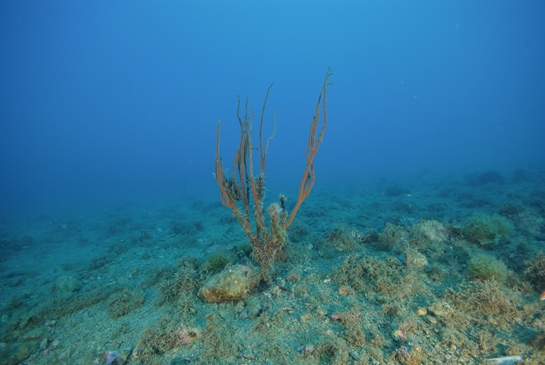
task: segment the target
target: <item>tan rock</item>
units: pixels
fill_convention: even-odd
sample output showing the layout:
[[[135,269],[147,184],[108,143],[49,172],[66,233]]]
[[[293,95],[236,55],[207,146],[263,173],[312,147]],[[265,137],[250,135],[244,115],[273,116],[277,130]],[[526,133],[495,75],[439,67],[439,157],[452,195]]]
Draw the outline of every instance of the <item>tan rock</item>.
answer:
[[[245,299],[250,295],[250,291],[257,283],[258,278],[256,270],[252,267],[247,265],[228,265],[223,271],[211,277],[199,291],[198,295],[200,299],[207,303],[216,303],[232,301],[237,302]]]
[[[431,306],[427,308],[430,313],[437,317],[444,317],[448,316],[452,314],[452,310],[449,304],[448,304],[444,302],[443,303],[439,302],[434,302]]]
[[[419,268],[425,267],[428,263],[426,256],[421,253],[413,251],[407,253],[405,263],[408,266],[413,266]]]
[[[338,293],[341,295],[355,295],[355,291],[350,287],[346,286],[343,286],[339,288]]]

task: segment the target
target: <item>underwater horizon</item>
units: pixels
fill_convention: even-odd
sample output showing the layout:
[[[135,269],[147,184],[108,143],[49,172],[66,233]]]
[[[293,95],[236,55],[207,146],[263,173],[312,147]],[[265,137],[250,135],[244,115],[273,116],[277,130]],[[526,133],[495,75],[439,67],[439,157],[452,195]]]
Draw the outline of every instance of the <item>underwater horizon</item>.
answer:
[[[471,1],[261,1],[68,2],[54,1],[1,2],[0,137],[0,364],[481,364],[545,364],[545,282],[545,27],[543,2]]]

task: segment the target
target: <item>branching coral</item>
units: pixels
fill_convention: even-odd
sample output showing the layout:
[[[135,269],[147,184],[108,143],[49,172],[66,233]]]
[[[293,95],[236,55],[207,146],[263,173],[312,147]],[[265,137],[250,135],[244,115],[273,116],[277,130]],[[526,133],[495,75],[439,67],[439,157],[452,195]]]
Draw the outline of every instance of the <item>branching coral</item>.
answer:
[[[248,100],[246,100],[246,113],[242,120],[239,115],[240,109],[240,97],[237,115],[241,129],[241,139],[233,163],[232,177],[228,177],[223,168],[223,163],[219,153],[220,121],[217,127],[216,160],[215,177],[220,188],[222,203],[233,210],[234,215],[242,226],[253,247],[252,257],[261,264],[263,278],[268,278],[268,269],[287,239],[286,229],[290,226],[302,202],[309,194],[315,181],[314,158],[321,143],[327,122],[326,105],[326,91],[331,70],[326,73],[323,87],[317,103],[313,120],[310,127],[309,140],[307,150],[307,166],[301,182],[298,199],[290,217],[284,207],[285,197],[281,194],[280,199],[281,205],[274,203],[266,209],[271,221],[268,229],[265,224],[263,203],[265,187],[265,179],[264,172],[269,142],[273,138],[276,131],[276,112],[274,124],[275,130],[263,149],[262,130],[264,113],[271,85],[267,91],[262,113],[259,134],[259,148],[252,147],[252,128],[255,111],[248,112]],[[260,157],[260,171],[258,176],[254,177],[253,164],[253,155],[254,149],[259,151]],[[320,134],[316,137],[316,132],[320,116],[319,109],[321,102],[323,94],[323,124]],[[252,231],[249,214],[251,201],[253,197],[253,213],[256,225]],[[238,201],[242,201],[243,209],[237,205]]]

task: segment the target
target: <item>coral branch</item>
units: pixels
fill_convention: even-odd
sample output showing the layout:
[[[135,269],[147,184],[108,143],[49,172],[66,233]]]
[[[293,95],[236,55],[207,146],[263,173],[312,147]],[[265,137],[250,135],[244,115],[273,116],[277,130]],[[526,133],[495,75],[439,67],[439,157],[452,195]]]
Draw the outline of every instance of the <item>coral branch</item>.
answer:
[[[260,170],[260,174],[264,174],[265,165],[268,148],[270,140],[273,138],[276,132],[276,110],[275,108],[274,126],[274,130],[272,135],[267,141],[266,147],[263,151],[262,137],[263,117],[264,119],[265,108],[269,93],[270,90],[273,85],[273,83],[272,82],[268,89],[263,107],[260,125],[260,131],[259,135],[260,141],[261,163]]]
[[[327,86],[331,84],[328,83],[328,79],[332,74],[330,68],[325,76],[324,85],[318,99],[315,111],[315,115],[311,124],[309,134],[309,143],[307,149],[307,165],[301,181],[298,199],[289,219],[283,226],[287,229],[291,224],[301,204],[308,196],[315,182],[315,175],[313,163],[314,163],[314,158],[323,139],[323,135],[327,124],[326,101],[326,92]],[[318,121],[320,117],[319,110],[322,95],[323,93],[323,110],[324,122],[317,141],[316,140],[316,130],[318,125]]]
[[[297,203],[288,221],[284,203],[285,197],[281,195],[281,206],[277,203],[272,204],[266,209],[271,221],[268,229],[265,225],[263,201],[265,188],[265,178],[264,173],[269,143],[276,133],[276,108],[274,119],[274,130],[272,136],[268,139],[264,150],[262,136],[263,122],[266,104],[272,84],[268,88],[263,106],[259,134],[260,171],[258,176],[254,177],[253,162],[252,131],[254,111],[248,116],[248,99],[246,99],[246,109],[244,118],[240,118],[240,97],[238,97],[237,116],[241,130],[241,138],[233,162],[232,178],[228,178],[223,169],[222,159],[219,155],[220,127],[222,121],[218,122],[217,131],[215,176],[221,191],[221,200],[224,205],[232,209],[235,216],[243,228],[253,247],[252,257],[261,264],[261,273],[263,278],[268,279],[268,271],[270,264],[274,261],[280,250],[287,240],[286,230],[293,220],[302,202],[309,194],[314,184],[315,179],[313,162],[315,155],[322,140],[327,121],[326,108],[326,89],[331,71],[330,68],[326,74],[323,88],[319,96],[314,117],[310,127],[309,140],[307,150],[307,166],[301,184]],[[323,93],[323,106],[324,124],[316,141],[316,133],[319,117],[319,108],[321,101]],[[250,191],[253,198],[253,210],[255,222],[255,233],[251,228],[249,215],[250,205]],[[236,206],[239,199],[244,207],[244,213]]]

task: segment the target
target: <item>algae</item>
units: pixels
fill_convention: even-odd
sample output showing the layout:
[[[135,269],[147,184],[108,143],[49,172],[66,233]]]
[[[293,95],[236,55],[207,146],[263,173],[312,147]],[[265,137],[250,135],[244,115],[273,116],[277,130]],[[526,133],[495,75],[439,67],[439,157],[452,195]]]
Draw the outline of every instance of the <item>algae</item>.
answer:
[[[514,231],[512,223],[504,217],[497,215],[490,216],[482,213],[474,213],[468,220],[464,228],[465,237],[469,241],[484,246],[495,245],[502,241],[508,240],[509,235]]]
[[[508,272],[506,265],[501,261],[495,258],[494,256],[486,254],[477,254],[471,258],[468,264],[468,271],[470,276],[475,279],[479,279],[483,281],[490,280],[495,280],[501,283],[505,282]]]

